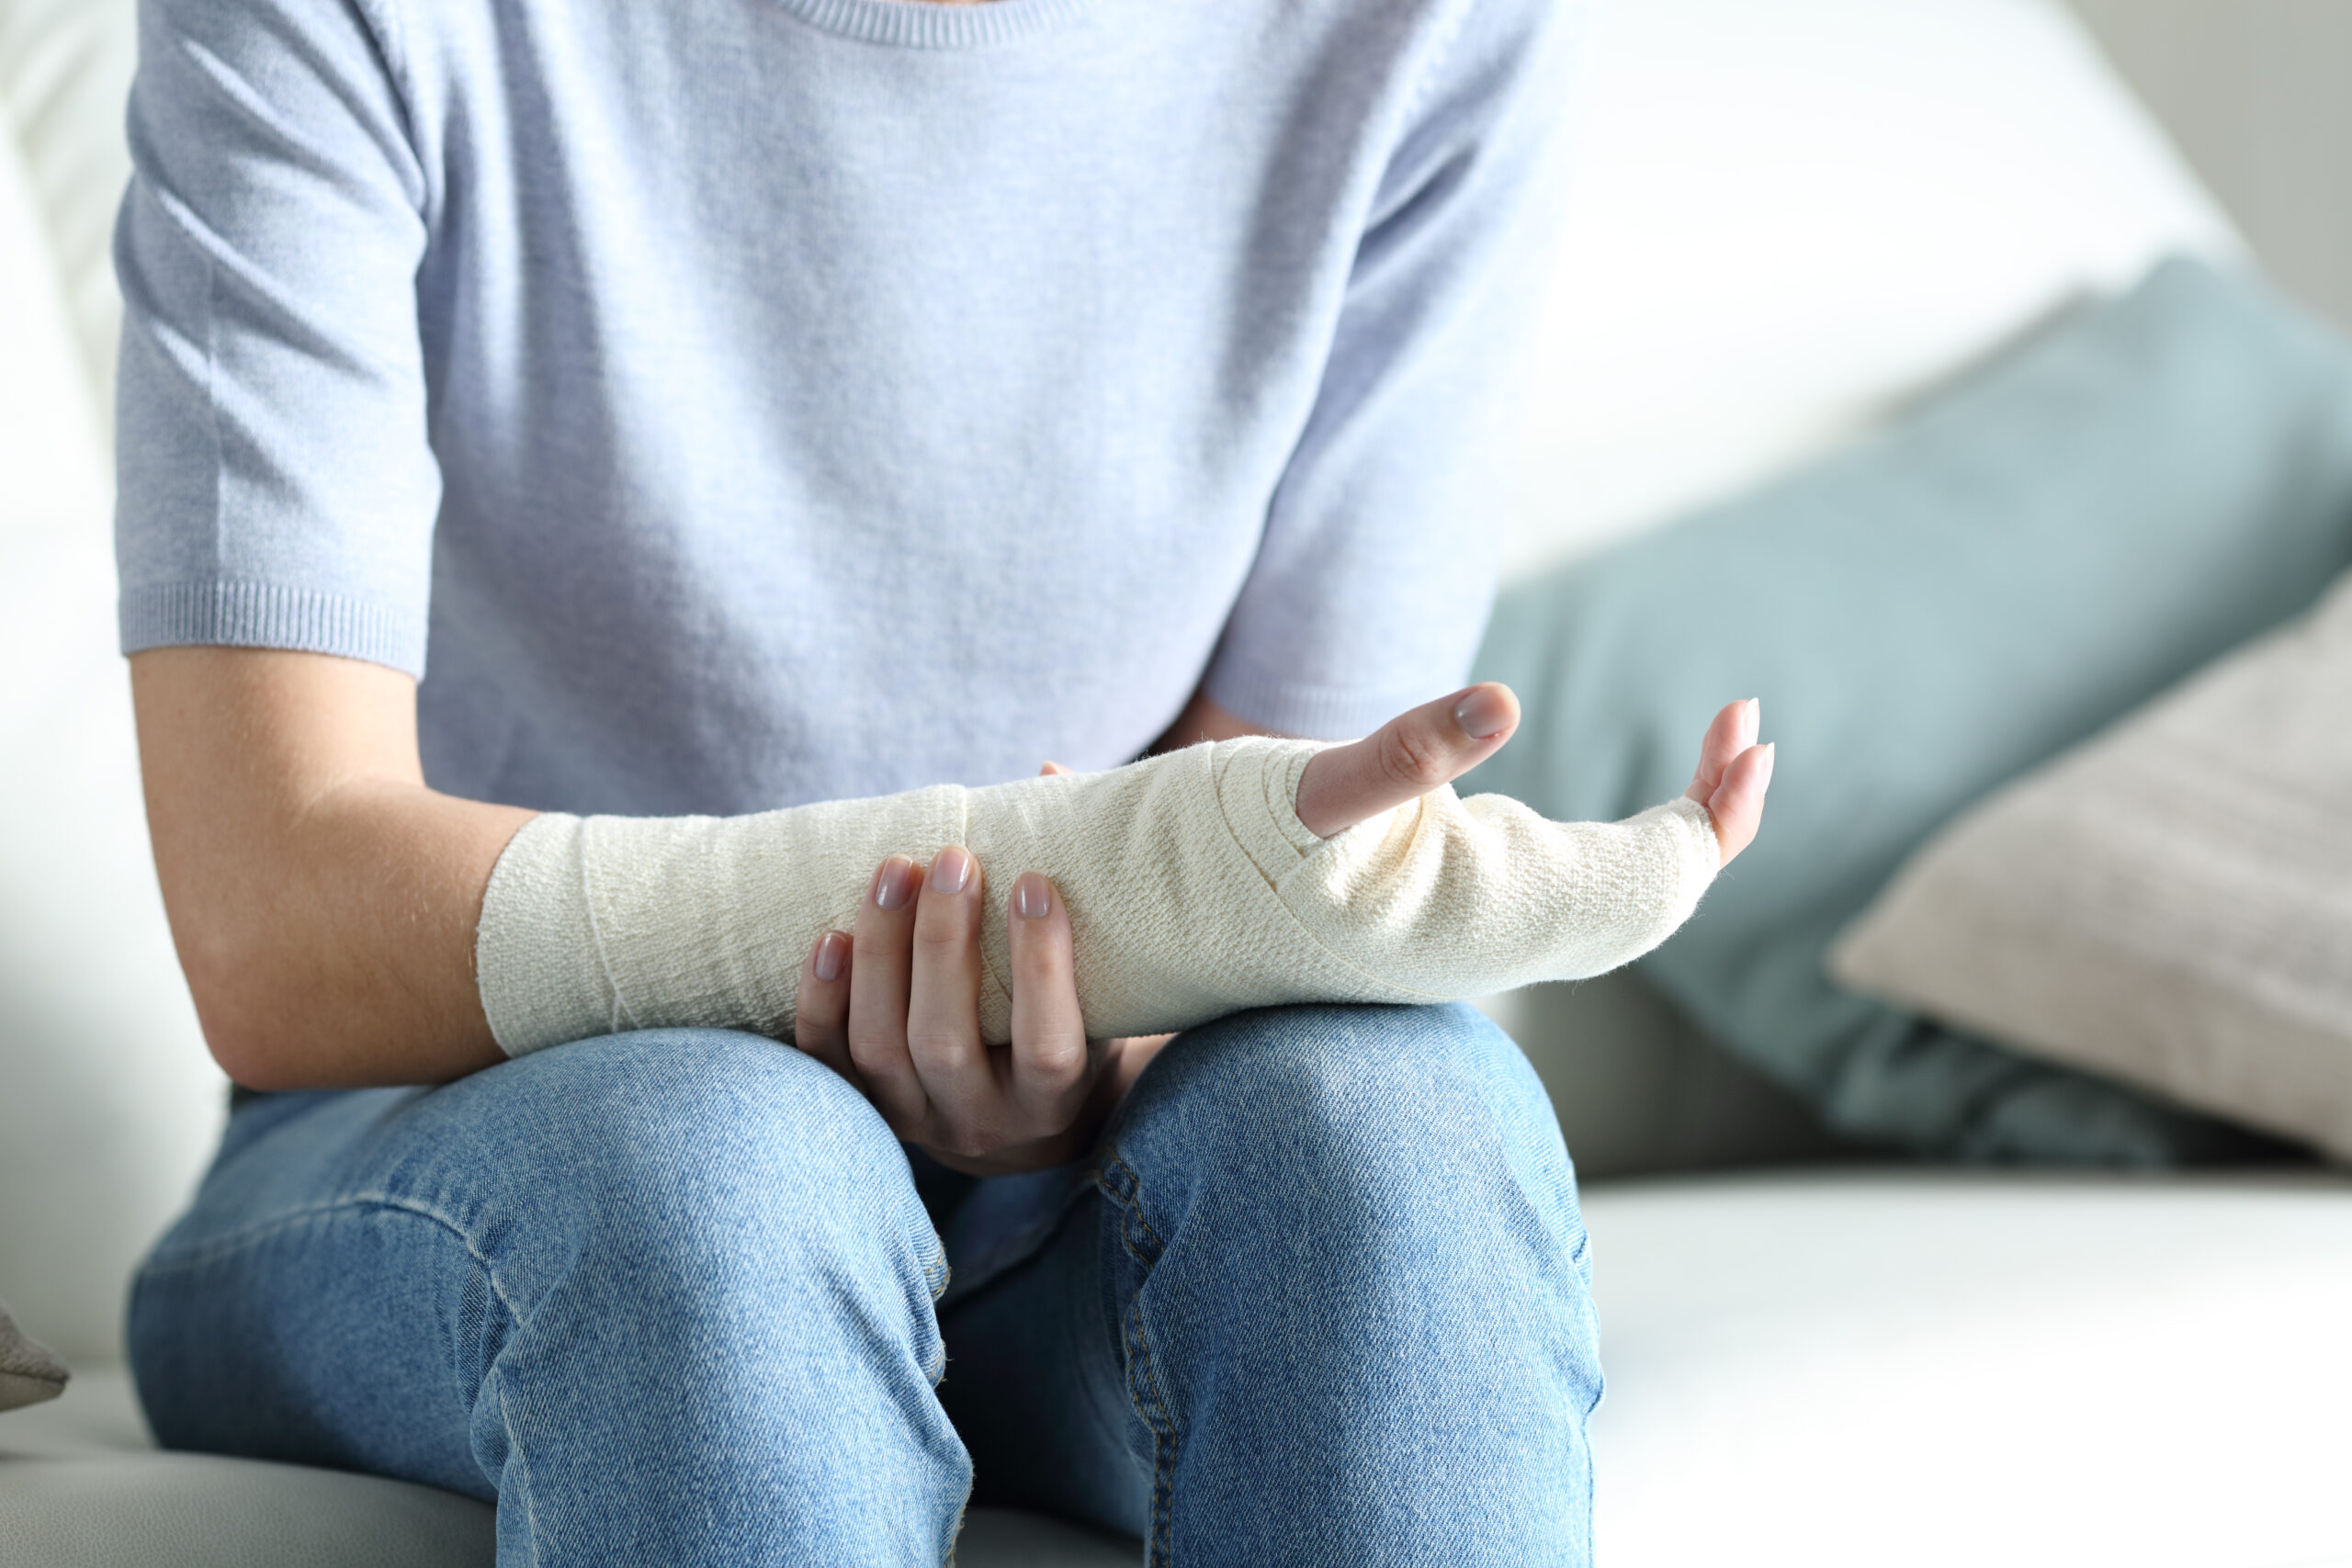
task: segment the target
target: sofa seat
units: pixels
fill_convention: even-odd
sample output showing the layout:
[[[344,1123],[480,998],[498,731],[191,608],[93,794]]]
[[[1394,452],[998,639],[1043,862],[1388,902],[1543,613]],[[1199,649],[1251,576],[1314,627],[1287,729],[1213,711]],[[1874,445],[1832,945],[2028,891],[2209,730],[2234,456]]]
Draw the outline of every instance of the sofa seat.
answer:
[[[2099,1177],[1857,1169],[1621,1184],[1589,1197],[1608,1393],[1596,1424],[1597,1560],[1606,1568],[1697,1567],[1908,1568],[1998,1563],[2004,1568],[2347,1568],[2352,1545],[2352,1179],[2315,1172],[2216,1177]]]
[[[1931,1564],[2253,1568],[2352,1566],[2352,1180],[2326,1174],[2125,1179],[1849,1168],[1605,1184],[1587,1194],[1611,1389],[1597,1423],[1597,1558],[1606,1568],[1921,1567]],[[491,1510],[423,1487],[293,1467],[155,1452],[146,1445],[121,1374],[85,1373],[57,1404],[0,1417],[0,1568],[321,1564],[445,1568],[492,1561]],[[971,1519],[957,1557],[965,1568],[1104,1568],[1137,1561],[1137,1548],[1025,1516],[981,1511]]]

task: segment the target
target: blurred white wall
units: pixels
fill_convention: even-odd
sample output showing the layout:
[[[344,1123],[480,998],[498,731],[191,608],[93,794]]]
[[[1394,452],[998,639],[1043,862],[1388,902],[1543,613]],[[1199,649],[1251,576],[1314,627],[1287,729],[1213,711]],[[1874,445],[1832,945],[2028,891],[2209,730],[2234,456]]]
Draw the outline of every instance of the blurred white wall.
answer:
[[[2121,73],[2147,101],[2245,234],[2268,271],[2284,288],[2352,329],[2352,0],[2072,0]]]

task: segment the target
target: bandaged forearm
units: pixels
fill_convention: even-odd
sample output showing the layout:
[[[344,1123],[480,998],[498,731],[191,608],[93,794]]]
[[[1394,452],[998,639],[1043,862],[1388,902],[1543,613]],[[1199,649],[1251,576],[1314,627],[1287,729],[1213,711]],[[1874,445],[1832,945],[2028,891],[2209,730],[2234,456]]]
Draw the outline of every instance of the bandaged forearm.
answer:
[[[851,929],[876,867],[895,853],[923,863],[952,843],[970,849],[989,881],[983,920],[982,1035],[994,1044],[1010,1039],[1008,894],[1021,873],[1040,872],[1060,888],[1072,923],[1077,991],[1090,1036],[1172,1032],[1249,1007],[1307,1001],[1419,1003],[1486,995],[1535,980],[1583,978],[1617,967],[1656,946],[1689,917],[1720,863],[1717,841],[1705,807],[1683,798],[1618,823],[1551,823],[1510,798],[1439,790],[1325,840],[1301,824],[1293,802],[1314,742],[1250,739],[1197,746],[1105,773],[1045,776],[975,790],[952,785],[733,818],[637,818],[543,815],[520,830],[493,870],[476,946],[481,993],[496,1040],[510,1055],[628,1029],[711,1025],[790,1037],[802,963],[820,931]]]

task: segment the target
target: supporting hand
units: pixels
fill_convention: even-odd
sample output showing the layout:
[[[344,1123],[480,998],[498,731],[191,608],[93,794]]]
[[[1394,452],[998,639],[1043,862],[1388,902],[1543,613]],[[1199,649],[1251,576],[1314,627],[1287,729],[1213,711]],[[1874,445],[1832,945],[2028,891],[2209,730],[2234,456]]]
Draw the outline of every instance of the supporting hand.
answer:
[[[1112,1107],[1164,1040],[1091,1041],[1085,1037],[1074,981],[1070,926],[1062,898],[1048,879],[1031,872],[1016,881],[1009,910],[1012,1041],[1008,1048],[982,1044],[978,1021],[983,873],[974,856],[951,846],[925,868],[899,856],[886,862],[870,883],[853,937],[835,931],[820,934],[806,962],[798,995],[795,1043],[861,1088],[897,1134],[954,1168],[979,1175],[1005,1174],[1064,1162],[1084,1154]]]

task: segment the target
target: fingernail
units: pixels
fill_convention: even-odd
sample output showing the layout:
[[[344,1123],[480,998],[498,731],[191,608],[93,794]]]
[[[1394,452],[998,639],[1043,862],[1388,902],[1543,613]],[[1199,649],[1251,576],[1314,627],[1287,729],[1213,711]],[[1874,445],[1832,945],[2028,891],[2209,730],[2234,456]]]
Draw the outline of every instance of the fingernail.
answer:
[[[1023,875],[1015,885],[1014,906],[1017,913],[1024,919],[1042,919],[1052,911],[1052,897],[1050,886],[1043,876],[1034,872]]]
[[[1763,749],[1764,753],[1758,786],[1768,785],[1772,775],[1776,754],[1775,745],[1768,744]]]
[[[876,908],[885,910],[896,909],[907,902],[912,892],[914,868],[910,860],[903,856],[892,856],[887,860],[877,871],[873,889],[873,900]]]
[[[1754,744],[1760,732],[1760,698],[1749,698],[1747,702],[1744,723],[1747,744]]]
[[[821,934],[817,941],[813,962],[814,972],[819,980],[830,983],[840,978],[849,949],[849,940],[841,932],[829,931]]]
[[[957,846],[949,846],[940,852],[933,861],[929,876],[929,886],[934,892],[952,895],[962,892],[971,878],[972,860],[967,852]]]
[[[1473,690],[1454,706],[1453,715],[1456,723],[1471,739],[1482,741],[1492,738],[1507,728],[1510,720],[1510,704],[1498,688],[1483,685]]]

